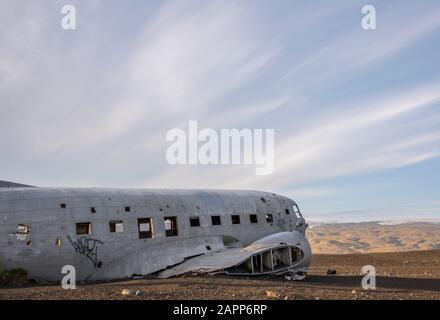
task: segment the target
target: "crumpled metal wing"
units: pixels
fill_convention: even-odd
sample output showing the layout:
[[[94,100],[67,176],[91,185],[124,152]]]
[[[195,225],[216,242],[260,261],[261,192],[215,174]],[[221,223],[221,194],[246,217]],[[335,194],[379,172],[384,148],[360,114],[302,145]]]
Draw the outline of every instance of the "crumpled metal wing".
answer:
[[[158,274],[158,278],[167,278],[188,273],[224,273],[230,275],[250,275],[281,274],[289,272],[299,272],[306,273],[311,260],[311,250],[309,245],[303,234],[297,231],[291,232],[281,232],[262,238],[243,248],[226,248],[220,251],[207,253],[187,260],[180,264],[165,270]]]

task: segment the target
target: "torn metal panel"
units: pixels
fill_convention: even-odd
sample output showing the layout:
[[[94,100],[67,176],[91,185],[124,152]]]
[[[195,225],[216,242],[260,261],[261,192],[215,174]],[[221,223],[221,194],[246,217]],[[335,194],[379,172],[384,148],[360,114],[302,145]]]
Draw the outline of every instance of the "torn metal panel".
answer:
[[[311,260],[311,250],[307,240],[301,233],[295,231],[293,232],[283,232],[268,236],[256,241],[247,247],[241,248],[236,248],[226,249],[216,252],[211,252],[187,261],[172,268],[163,271],[157,275],[161,278],[166,278],[191,272],[204,273],[222,272],[226,274],[235,275],[252,275],[279,274],[296,271],[306,273]],[[293,256],[291,251],[300,251],[302,255]]]

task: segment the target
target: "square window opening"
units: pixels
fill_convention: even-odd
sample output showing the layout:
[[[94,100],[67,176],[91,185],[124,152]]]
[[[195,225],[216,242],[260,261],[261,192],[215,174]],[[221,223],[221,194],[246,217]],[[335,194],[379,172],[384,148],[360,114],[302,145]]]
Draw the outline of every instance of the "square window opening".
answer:
[[[138,221],[138,227],[139,239],[153,238],[153,230],[152,219],[150,218],[139,218]]]
[[[211,216],[211,219],[212,225],[221,225],[221,217],[219,216]]]
[[[175,217],[164,217],[165,231],[167,237],[176,236],[178,235],[177,221],[177,217],[173,216]]]
[[[250,217],[250,222],[253,223],[258,223],[258,218],[256,214],[250,214],[249,219]]]
[[[90,235],[91,233],[91,223],[89,222],[79,222],[81,223],[76,223],[76,234],[79,235]]]
[[[240,216],[238,215],[231,215],[231,218],[232,224],[240,224]]]
[[[109,228],[111,233],[120,233],[124,231],[123,225],[123,221],[122,220],[119,220],[115,221],[110,221],[109,224]]]
[[[273,223],[273,215],[271,214],[266,214],[266,219],[267,223]]]
[[[193,227],[199,227],[200,225],[200,218],[198,217],[190,217],[190,226]]]

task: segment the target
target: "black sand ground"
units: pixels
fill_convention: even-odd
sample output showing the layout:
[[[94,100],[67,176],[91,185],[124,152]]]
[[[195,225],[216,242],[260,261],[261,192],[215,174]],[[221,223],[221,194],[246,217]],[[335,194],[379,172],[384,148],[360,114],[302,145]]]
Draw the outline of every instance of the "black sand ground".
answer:
[[[440,300],[440,249],[439,250],[421,251],[392,253],[333,255],[314,255],[310,272],[306,280],[301,282],[286,281],[283,277],[253,278],[222,276],[191,276],[167,279],[151,279],[129,280],[79,285],[76,290],[63,290],[59,284],[50,284],[44,285],[32,283],[17,287],[0,287],[0,299],[433,299]],[[363,265],[371,265],[375,267],[377,276],[376,283],[376,290],[362,290],[361,285],[361,270]],[[327,269],[336,269],[336,275],[327,275]],[[121,293],[124,289],[129,292],[128,296]]]

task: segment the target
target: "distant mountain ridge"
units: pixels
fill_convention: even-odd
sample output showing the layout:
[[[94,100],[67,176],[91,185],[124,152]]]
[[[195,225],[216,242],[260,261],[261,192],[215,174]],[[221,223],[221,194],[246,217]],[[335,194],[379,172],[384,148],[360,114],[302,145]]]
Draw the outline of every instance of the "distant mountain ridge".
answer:
[[[311,227],[307,231],[307,235],[311,245],[313,253],[332,253],[336,254],[355,253],[392,252],[423,250],[440,249],[440,223],[432,222],[405,222],[403,223],[374,221],[376,222],[344,223],[310,223]]]

